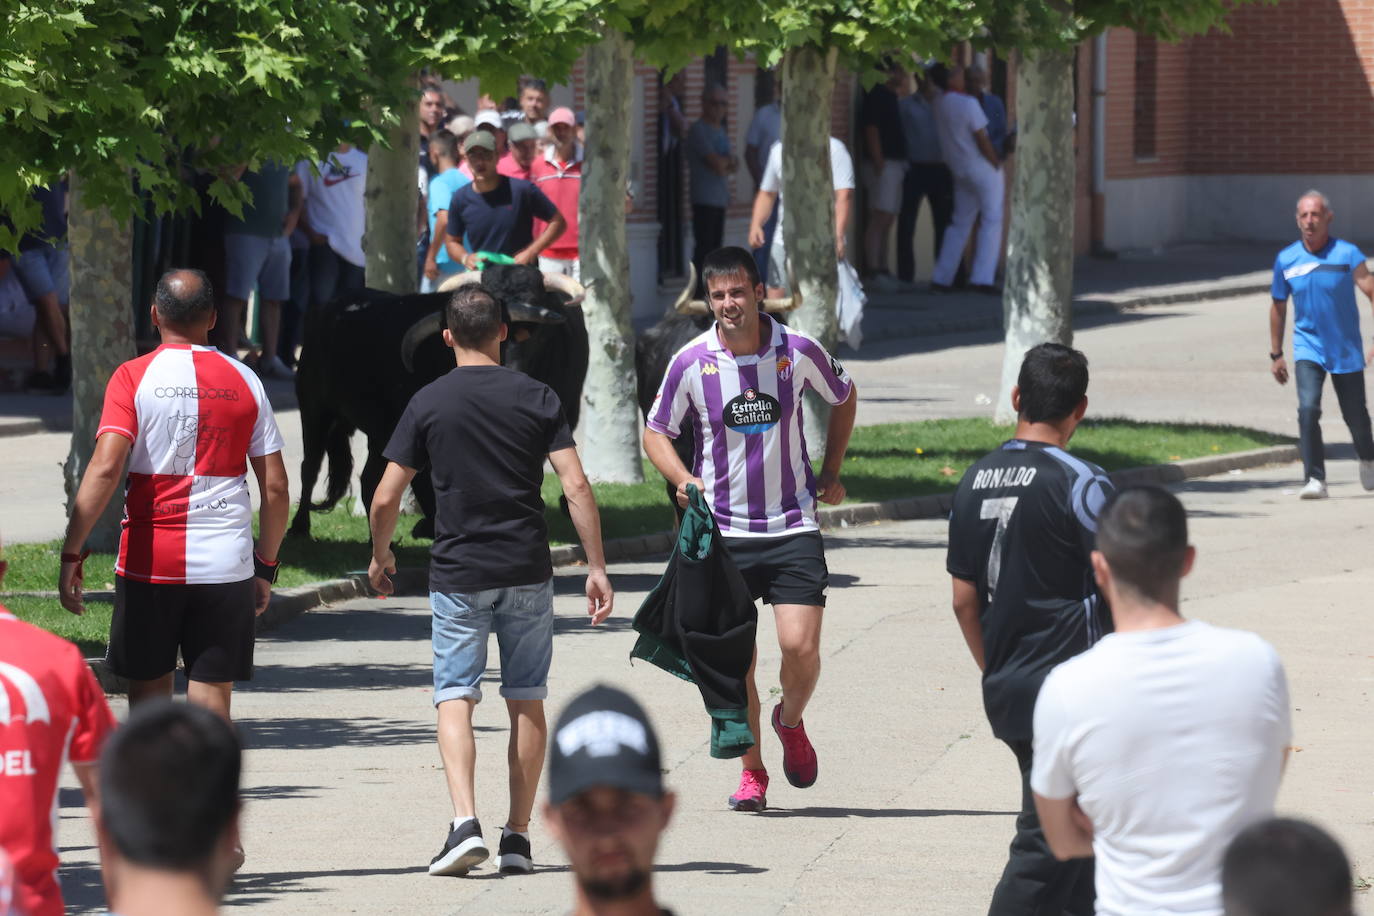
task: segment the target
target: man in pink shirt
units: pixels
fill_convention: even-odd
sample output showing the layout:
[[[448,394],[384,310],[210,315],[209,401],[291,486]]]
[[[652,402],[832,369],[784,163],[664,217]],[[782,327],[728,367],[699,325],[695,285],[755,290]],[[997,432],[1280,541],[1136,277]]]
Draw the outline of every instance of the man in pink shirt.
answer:
[[[499,174],[528,181],[532,179],[531,169],[538,152],[538,136],[534,128],[526,122],[518,121],[510,126],[507,137],[508,143],[508,152],[498,160],[497,169]]]
[[[570,108],[562,107],[552,112],[548,120],[550,136],[554,142],[534,161],[531,171],[533,183],[555,204],[567,223],[567,229],[539,258],[540,269],[546,272],[562,273],[580,280],[578,225],[578,204],[582,178],[583,146],[576,141],[576,120]],[[544,224],[537,220],[534,229],[536,234],[542,231]]]

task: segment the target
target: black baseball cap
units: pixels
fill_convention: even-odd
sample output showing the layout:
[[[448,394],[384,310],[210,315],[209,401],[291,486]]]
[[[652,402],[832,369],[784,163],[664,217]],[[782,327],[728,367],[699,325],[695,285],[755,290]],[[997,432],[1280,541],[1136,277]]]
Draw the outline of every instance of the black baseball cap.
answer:
[[[653,727],[641,706],[627,693],[606,685],[597,685],[575,697],[561,713],[551,737],[549,755],[549,791],[551,804],[560,804],[583,791],[597,787],[615,788],[655,797],[663,796],[659,746]]]

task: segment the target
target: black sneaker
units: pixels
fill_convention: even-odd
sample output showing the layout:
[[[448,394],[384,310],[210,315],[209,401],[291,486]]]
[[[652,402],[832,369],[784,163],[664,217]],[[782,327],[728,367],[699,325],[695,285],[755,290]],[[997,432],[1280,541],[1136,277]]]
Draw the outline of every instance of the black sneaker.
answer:
[[[57,354],[55,358],[54,371],[53,375],[57,392],[64,393],[70,388],[72,380],[72,362],[70,354]]]
[[[61,392],[53,375],[46,371],[35,371],[29,372],[25,379],[24,386],[27,392],[33,394],[56,394]]]
[[[534,871],[529,840],[521,834],[503,830],[498,852],[498,866],[501,874],[530,874]]]
[[[429,874],[435,876],[464,876],[472,868],[489,858],[489,851],[483,840],[479,822],[474,818],[464,822],[462,826],[450,831],[441,852],[432,859],[428,869]]]

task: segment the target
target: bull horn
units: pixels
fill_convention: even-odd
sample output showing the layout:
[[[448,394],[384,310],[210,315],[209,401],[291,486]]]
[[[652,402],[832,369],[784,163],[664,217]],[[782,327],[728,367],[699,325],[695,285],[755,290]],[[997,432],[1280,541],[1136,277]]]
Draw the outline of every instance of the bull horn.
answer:
[[[438,287],[436,292],[451,292],[461,287],[472,284],[480,284],[482,280],[482,272],[478,270],[470,270],[447,277]]]
[[[694,264],[688,262],[689,272],[688,279],[673,306],[673,311],[686,316],[705,316],[711,313],[706,301],[690,298],[697,284],[697,277]]]
[[[507,313],[511,322],[519,322],[539,324],[560,324],[566,321],[565,316],[558,312],[544,307],[523,302],[512,302],[507,304]]]
[[[569,301],[564,305],[571,306],[580,306],[586,292],[584,286],[574,278],[565,274],[553,272],[543,272],[545,289],[549,291],[561,292],[569,296]]]
[[[443,325],[443,319],[439,313],[435,312],[419,319],[408,329],[403,337],[400,345],[402,362],[408,374],[414,372],[413,360],[415,352],[422,341],[432,335],[440,332]]]
[[[802,300],[790,257],[786,261],[788,288],[792,291],[792,295],[788,298],[773,299],[765,298],[760,305],[761,310],[768,313],[786,313],[794,310],[802,305]]]

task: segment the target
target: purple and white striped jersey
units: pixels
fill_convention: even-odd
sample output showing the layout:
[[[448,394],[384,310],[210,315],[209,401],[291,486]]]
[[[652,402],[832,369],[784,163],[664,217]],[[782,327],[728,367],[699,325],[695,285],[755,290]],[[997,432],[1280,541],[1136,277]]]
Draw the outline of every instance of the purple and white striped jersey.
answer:
[[[735,357],[720,341],[714,324],[675,354],[647,418],[647,428],[676,439],[686,422],[691,422],[699,444],[691,472],[705,482],[707,500],[724,535],[743,537],[783,536],[816,529],[816,486],[806,448],[802,418],[802,392],[810,387],[833,406],[847,401],[853,388],[846,370],[814,339],[761,315],[760,321],[770,340],[755,354]]]

